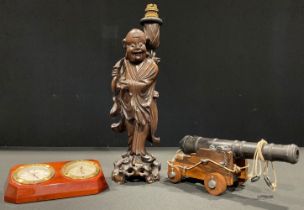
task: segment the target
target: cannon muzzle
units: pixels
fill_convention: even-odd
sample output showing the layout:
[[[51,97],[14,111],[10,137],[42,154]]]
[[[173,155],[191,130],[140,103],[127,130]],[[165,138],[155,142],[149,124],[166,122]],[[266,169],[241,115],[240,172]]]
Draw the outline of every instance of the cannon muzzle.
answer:
[[[200,148],[218,148],[230,150],[232,151],[236,159],[252,159],[254,156],[254,154],[258,143],[235,140],[229,140],[213,138],[206,138],[197,136],[193,136],[187,135],[180,142],[180,149],[186,154],[196,153]],[[286,162],[294,164],[298,162],[299,156],[299,149],[297,145],[293,144],[286,145],[276,144],[271,143],[263,146],[262,151],[265,160],[274,161],[279,161]]]

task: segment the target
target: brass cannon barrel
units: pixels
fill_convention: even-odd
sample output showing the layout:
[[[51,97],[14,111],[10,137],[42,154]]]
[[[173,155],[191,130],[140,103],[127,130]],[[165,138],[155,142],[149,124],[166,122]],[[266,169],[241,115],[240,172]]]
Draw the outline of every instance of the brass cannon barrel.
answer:
[[[254,154],[258,143],[235,140],[228,140],[213,138],[206,138],[197,136],[193,136],[187,135],[180,142],[180,149],[186,154],[196,153],[200,148],[216,148],[229,149],[233,152],[235,159],[253,159]],[[298,162],[299,156],[299,149],[297,145],[293,144],[286,145],[276,144],[271,143],[265,145],[262,149],[262,153],[265,160],[274,161],[281,161],[290,163],[294,164]]]

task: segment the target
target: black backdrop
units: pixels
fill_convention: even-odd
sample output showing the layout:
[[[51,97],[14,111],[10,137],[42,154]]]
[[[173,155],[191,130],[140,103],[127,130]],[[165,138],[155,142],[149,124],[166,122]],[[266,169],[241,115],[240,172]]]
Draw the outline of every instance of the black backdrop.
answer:
[[[160,93],[159,106],[160,118],[158,134],[161,138],[161,146],[177,146],[179,139],[186,134],[196,134],[208,137],[235,139],[257,140],[263,137],[270,141],[278,143],[296,143],[303,146],[304,116],[304,1],[254,0],[207,0],[185,1],[167,0],[157,2],[164,22],[161,31],[161,44],[158,54],[161,58],[160,73],[157,88]],[[108,114],[112,104],[110,91],[111,69],[116,61],[123,56],[121,40],[131,27],[139,27],[139,20],[144,14],[145,5],[150,1],[134,0],[26,0],[0,0],[0,146],[127,146],[126,134],[118,134],[112,133]]]

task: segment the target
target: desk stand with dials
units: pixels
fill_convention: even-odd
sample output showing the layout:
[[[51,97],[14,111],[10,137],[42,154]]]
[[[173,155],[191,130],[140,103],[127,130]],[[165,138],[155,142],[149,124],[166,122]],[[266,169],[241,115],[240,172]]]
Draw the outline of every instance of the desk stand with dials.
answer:
[[[10,171],[4,198],[5,201],[13,203],[21,203],[55,199],[79,196],[94,194],[96,194],[109,187],[106,182],[100,165],[97,160],[77,160],[75,161],[68,161],[33,164],[19,165],[14,166]]]

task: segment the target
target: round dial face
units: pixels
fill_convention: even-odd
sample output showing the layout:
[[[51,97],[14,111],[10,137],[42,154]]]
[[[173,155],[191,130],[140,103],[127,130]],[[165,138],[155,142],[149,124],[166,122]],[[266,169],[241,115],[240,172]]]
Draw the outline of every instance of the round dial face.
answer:
[[[12,176],[15,181],[22,184],[33,184],[40,183],[46,181],[50,179],[54,176],[55,172],[53,168],[50,165],[46,164],[31,164],[27,165],[24,165],[19,167],[14,171]]]
[[[99,173],[100,169],[98,165],[95,162],[87,160],[79,160],[77,161],[72,161],[65,164],[62,170],[62,174],[67,177],[74,179],[85,179],[90,178],[95,176]]]

